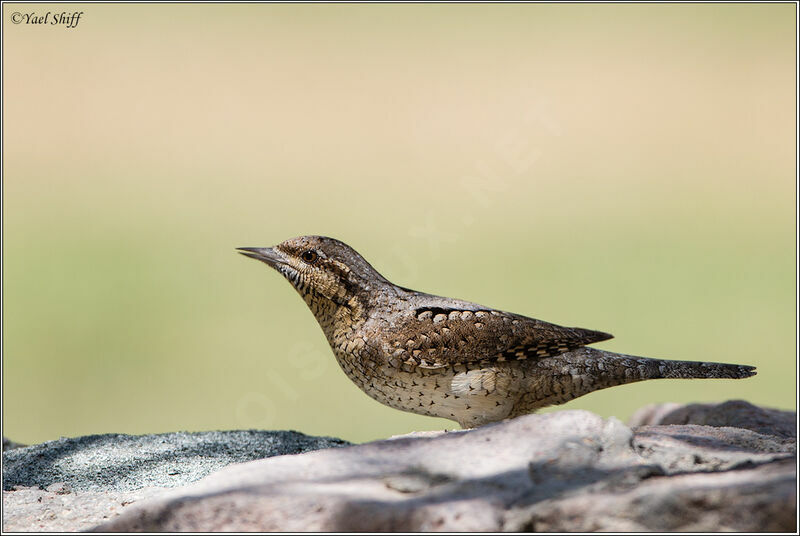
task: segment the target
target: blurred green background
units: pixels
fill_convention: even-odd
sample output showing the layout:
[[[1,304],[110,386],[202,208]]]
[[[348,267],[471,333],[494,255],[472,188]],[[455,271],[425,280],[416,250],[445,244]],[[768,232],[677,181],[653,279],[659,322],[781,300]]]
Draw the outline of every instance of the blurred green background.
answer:
[[[597,346],[636,355],[758,365],[758,377],[743,381],[654,381],[596,392],[564,406],[625,418],[646,403],[738,400],[795,409],[795,5],[3,5],[3,224],[3,434],[24,443],[95,433],[257,428],[291,429],[361,441],[417,430],[455,428],[455,423],[395,411],[367,398],[339,370],[324,337],[304,303],[278,274],[235,253],[236,246],[267,246],[301,234],[326,234],[350,243],[384,275],[398,284],[560,323],[612,332],[617,338]],[[77,28],[10,23],[12,12],[59,12],[84,11]]]

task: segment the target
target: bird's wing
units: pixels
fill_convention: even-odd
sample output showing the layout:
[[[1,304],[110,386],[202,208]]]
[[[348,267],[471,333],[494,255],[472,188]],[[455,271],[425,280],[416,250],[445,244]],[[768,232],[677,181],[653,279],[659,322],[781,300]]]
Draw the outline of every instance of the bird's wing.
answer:
[[[396,323],[391,336],[385,340],[385,351],[394,365],[399,366],[403,363],[424,368],[438,368],[451,365],[479,362],[491,363],[516,360],[537,359],[558,355],[592,343],[613,338],[611,334],[579,328],[564,327],[519,315],[485,308],[462,301],[455,307],[419,307]]]

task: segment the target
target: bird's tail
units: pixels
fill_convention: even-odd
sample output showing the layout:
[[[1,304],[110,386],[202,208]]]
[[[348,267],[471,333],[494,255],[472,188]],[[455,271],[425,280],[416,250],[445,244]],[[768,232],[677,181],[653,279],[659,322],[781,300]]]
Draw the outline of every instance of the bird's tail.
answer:
[[[756,375],[755,366],[710,362],[678,361],[646,358],[614,353],[587,347],[583,347],[577,350],[549,358],[538,360],[535,365],[538,370],[532,376],[532,382],[528,390],[539,394],[531,397],[531,402],[536,401],[536,408],[563,403],[596,390],[646,380],[668,378],[679,379],[716,378],[739,379]]]
[[[644,379],[673,378],[691,379],[704,378],[739,379],[750,377],[756,375],[756,367],[752,366],[725,363],[665,360],[635,358],[639,369]]]

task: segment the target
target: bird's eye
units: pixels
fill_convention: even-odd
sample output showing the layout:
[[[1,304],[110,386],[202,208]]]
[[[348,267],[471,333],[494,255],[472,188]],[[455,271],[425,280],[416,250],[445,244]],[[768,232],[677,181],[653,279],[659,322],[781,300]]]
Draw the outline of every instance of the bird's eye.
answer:
[[[318,255],[316,251],[312,250],[307,250],[301,254],[301,259],[305,262],[311,264],[313,264],[318,259]]]

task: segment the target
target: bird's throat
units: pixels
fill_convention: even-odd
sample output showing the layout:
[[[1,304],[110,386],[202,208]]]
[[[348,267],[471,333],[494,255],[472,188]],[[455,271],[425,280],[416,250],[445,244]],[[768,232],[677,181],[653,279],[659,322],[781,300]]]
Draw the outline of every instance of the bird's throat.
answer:
[[[352,331],[360,327],[366,319],[364,304],[355,295],[345,299],[334,300],[313,292],[301,293],[302,297],[317,320],[329,341],[333,341],[344,332]]]

